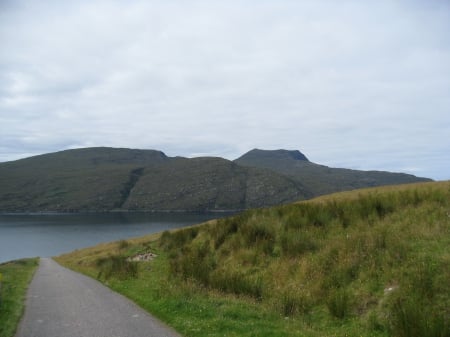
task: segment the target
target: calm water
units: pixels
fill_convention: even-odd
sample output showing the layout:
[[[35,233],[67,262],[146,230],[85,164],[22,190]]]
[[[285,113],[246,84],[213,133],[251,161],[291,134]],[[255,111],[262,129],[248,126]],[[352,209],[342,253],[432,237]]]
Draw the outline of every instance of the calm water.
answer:
[[[221,213],[197,214],[185,213],[94,213],[92,214],[39,214],[15,215],[0,214],[0,263],[18,258],[39,256],[43,257],[54,256],[80,248],[92,246],[98,243],[119,240],[186,226],[226,215]]]

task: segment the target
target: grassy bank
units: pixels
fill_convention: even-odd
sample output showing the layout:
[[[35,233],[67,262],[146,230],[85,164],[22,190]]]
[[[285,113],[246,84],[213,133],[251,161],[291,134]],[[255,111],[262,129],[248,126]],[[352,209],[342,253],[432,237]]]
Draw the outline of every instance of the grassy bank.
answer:
[[[24,310],[24,301],[28,285],[38,264],[38,258],[32,259],[23,259],[0,264],[0,274],[2,275],[0,281],[0,302],[0,337],[12,337],[15,333],[16,329]]]
[[[292,205],[249,211],[236,216],[173,232],[91,248],[60,257],[58,261],[100,279],[173,326],[185,336],[392,336],[405,337],[450,336],[450,182],[441,182],[347,192]],[[128,262],[125,257],[148,251],[158,254],[154,260],[147,262]]]

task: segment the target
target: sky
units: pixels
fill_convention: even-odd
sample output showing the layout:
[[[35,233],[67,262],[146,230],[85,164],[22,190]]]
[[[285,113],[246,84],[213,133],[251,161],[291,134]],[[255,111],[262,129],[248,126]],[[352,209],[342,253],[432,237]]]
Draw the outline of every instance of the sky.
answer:
[[[387,0],[371,1],[349,0],[204,0],[178,0],[114,1],[88,0],[66,1],[0,0],[0,162],[73,148],[103,146],[161,150],[170,156],[220,156],[233,160],[253,148],[299,150],[314,162],[334,167],[402,172],[440,180],[450,180],[450,0]]]

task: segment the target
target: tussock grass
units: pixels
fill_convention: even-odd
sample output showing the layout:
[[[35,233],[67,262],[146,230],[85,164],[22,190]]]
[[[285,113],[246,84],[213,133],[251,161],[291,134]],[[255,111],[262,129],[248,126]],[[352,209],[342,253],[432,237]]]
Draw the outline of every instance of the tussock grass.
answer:
[[[98,259],[97,264],[99,271],[97,278],[107,280],[114,276],[121,279],[132,278],[136,278],[138,275],[138,269],[137,262],[127,260],[127,258],[122,256],[110,256],[110,257]]]
[[[147,265],[141,265],[137,279],[122,280],[113,277],[109,282],[166,320],[188,336],[224,335],[235,336],[399,336],[450,336],[450,182],[440,182],[346,192],[305,202],[272,208],[247,211],[236,216],[197,226],[163,234],[146,242],[131,242],[127,252],[149,249],[158,250],[159,258]],[[97,269],[98,254],[94,260],[85,252],[67,258],[66,262],[94,274]],[[116,243],[114,255],[125,254]],[[208,314],[201,314],[195,307],[201,306]],[[242,309],[238,310],[229,303],[239,303]],[[173,322],[172,314],[184,318]],[[152,279],[153,285],[143,282],[147,277]],[[201,328],[194,332],[190,323]],[[226,324],[231,320],[238,329]],[[227,307],[227,315],[222,311],[221,306]],[[145,297],[152,300],[153,305],[146,302]]]

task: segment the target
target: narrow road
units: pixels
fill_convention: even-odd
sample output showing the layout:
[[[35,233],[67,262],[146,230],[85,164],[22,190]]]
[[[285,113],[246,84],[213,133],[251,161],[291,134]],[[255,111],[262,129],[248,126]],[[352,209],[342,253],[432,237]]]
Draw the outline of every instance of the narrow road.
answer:
[[[30,285],[27,296],[25,313],[17,332],[16,337],[181,337],[178,334],[121,295],[117,294],[93,279],[67,269],[61,266],[51,259],[41,258],[39,267]]]

